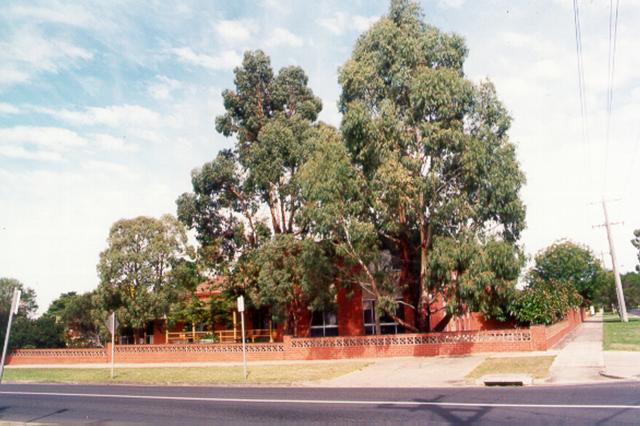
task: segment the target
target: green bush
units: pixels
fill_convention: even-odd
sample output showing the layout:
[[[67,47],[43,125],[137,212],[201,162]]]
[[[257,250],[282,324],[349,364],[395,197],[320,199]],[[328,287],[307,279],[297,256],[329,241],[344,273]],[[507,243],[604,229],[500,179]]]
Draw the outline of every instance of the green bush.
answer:
[[[582,302],[582,298],[576,290],[575,286],[571,282],[555,281],[546,281],[538,279],[534,279],[530,283],[528,287],[517,293],[512,302],[511,312],[516,321],[521,324],[552,324],[563,319],[569,309],[575,308],[580,306]]]

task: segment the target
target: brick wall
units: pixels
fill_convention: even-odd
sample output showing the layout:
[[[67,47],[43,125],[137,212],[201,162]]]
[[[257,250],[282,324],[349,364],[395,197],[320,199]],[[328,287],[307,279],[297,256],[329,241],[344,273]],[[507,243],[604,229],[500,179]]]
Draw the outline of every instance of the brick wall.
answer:
[[[105,348],[97,348],[95,349],[22,349],[16,350],[9,355],[7,359],[7,365],[54,364],[95,364],[106,363],[109,359]]]
[[[542,351],[550,348],[575,329],[582,321],[585,312],[576,310],[568,312],[564,320],[550,326],[534,326],[527,328],[515,328],[495,330],[465,331],[421,334],[408,334],[373,336],[351,336],[320,338],[296,338],[285,336],[282,343],[258,343],[246,345],[248,361],[305,360],[421,356],[456,355],[485,352]],[[115,363],[157,363],[242,361],[242,344],[177,344],[173,345],[116,345]],[[111,349],[109,344],[105,349],[84,349],[16,350],[8,359],[8,365],[45,364],[94,364],[110,362]]]

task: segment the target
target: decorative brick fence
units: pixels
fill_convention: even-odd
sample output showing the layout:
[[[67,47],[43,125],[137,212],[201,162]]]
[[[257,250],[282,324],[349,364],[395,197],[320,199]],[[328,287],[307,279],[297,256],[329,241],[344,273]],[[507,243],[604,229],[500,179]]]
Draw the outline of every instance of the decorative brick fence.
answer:
[[[248,361],[300,360],[314,360],[441,355],[460,355],[482,352],[542,351],[549,349],[577,327],[583,320],[584,312],[579,310],[569,311],[564,320],[550,326],[537,326],[498,330],[446,332],[441,333],[319,338],[293,338],[286,335],[282,343],[256,343],[246,344]],[[187,362],[226,362],[242,360],[242,344],[174,344],[170,345],[117,345],[115,351],[115,363],[164,363]],[[90,349],[26,349],[14,351],[8,359],[8,365],[69,364],[102,364],[110,362],[111,349],[109,344],[106,348]]]

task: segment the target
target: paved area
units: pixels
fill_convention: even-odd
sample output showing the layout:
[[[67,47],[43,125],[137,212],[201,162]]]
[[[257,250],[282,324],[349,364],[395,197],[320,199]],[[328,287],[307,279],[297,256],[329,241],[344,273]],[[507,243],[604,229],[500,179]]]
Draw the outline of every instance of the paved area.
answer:
[[[602,314],[598,314],[588,319],[554,348],[557,353],[556,358],[550,370],[551,376],[550,382],[568,384],[589,383],[607,380],[600,374],[605,367],[602,345],[602,337],[603,331]]]
[[[426,357],[404,358],[391,358],[379,360],[369,367],[334,379],[320,382],[309,383],[308,385],[334,387],[430,387],[462,385],[466,384],[465,376],[486,359],[486,355],[471,355],[456,357]]]

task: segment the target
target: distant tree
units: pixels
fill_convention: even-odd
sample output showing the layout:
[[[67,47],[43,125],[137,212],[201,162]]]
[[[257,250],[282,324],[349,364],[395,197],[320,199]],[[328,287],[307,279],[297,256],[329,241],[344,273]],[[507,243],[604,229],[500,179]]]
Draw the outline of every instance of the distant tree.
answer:
[[[11,334],[10,344],[10,348],[14,349],[19,348],[25,349],[36,348],[60,348],[65,347],[64,330],[61,324],[56,323],[55,318],[44,315],[36,319],[20,316],[16,318]]]
[[[33,317],[37,311],[36,295],[34,290],[25,286],[17,280],[8,278],[0,278],[0,346],[4,341],[8,317],[14,288],[18,288],[22,291],[18,313],[14,318],[10,337],[10,349],[23,348],[56,348],[65,346],[62,336],[62,328],[58,326],[54,320],[45,316],[35,319]]]
[[[63,329],[63,336],[66,346],[71,347],[98,347],[102,346],[102,340],[100,335],[103,315],[100,314],[96,305],[95,292],[89,292],[81,294],[74,292],[68,292],[62,294],[55,300],[51,304],[45,315],[55,320]]]
[[[640,273],[636,272],[629,272],[621,275],[621,281],[627,307],[631,309],[635,308],[636,309],[640,308]],[[618,302],[613,273],[607,270],[606,274],[605,285],[599,289],[595,296],[594,301],[595,304],[608,310],[615,306],[618,306]]]
[[[183,259],[193,254],[187,243],[186,231],[180,222],[170,215],[166,215],[161,218],[139,217],[132,219],[123,219],[115,222],[111,228],[108,239],[108,247],[100,255],[100,259],[97,269],[101,280],[96,292],[96,301],[105,320],[108,311],[116,311],[121,325],[133,329],[136,338],[144,333],[147,323],[153,319],[162,318],[168,313],[170,300],[175,284],[174,268]]]
[[[637,265],[636,266],[636,271],[640,272],[640,229],[638,229],[634,231],[634,239],[630,241],[634,247],[638,250],[638,252],[637,256],[639,264]]]
[[[4,339],[6,331],[7,323],[14,290],[16,288],[22,290],[20,305],[17,317],[28,318],[34,315],[38,307],[36,301],[35,291],[33,289],[26,287],[18,280],[10,278],[0,278],[0,345],[4,344]]]
[[[589,248],[569,241],[558,241],[535,256],[535,264],[530,273],[534,279],[545,281],[551,281],[571,283],[582,297],[585,305],[591,304],[597,294],[606,283],[606,276],[600,261],[595,257]]]

